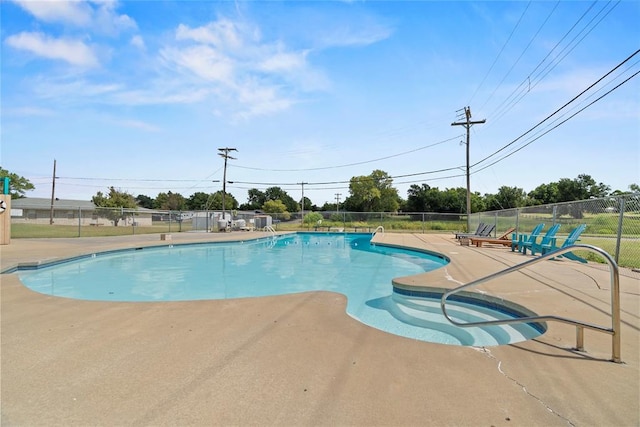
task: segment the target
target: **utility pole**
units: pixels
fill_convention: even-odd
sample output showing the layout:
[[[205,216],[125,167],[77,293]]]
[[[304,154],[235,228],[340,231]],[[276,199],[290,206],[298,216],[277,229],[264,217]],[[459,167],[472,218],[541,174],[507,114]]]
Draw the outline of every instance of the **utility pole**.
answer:
[[[52,188],[51,198],[50,213],[50,225],[53,225],[54,221],[53,219],[54,215],[54,207],[55,193],[56,171],[56,160],[54,159],[53,169]]]
[[[304,224],[304,185],[309,183],[303,182],[299,183],[297,183],[301,185],[302,189],[301,212],[301,224]]]
[[[464,126],[466,129],[466,175],[467,193],[466,202],[467,224],[467,231],[471,230],[470,229],[471,201],[470,178],[470,129],[472,125],[477,124],[483,124],[487,121],[485,119],[478,121],[471,121],[471,114],[470,107],[466,106],[464,109],[466,120],[461,122],[455,122],[450,125],[455,126]]]
[[[341,193],[335,193],[336,199],[336,213],[339,213],[339,204]]]
[[[226,230],[226,209],[225,205],[226,193],[226,177],[227,163],[228,159],[236,160],[237,159],[229,155],[229,151],[239,151],[235,148],[224,147],[226,148],[218,148],[218,155],[224,158],[223,186],[222,204],[223,214],[223,219],[225,222],[225,232]]]

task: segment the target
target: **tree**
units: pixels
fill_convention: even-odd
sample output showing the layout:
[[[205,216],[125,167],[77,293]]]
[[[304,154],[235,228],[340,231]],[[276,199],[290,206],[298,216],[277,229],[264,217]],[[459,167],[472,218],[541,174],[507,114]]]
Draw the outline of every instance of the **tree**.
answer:
[[[272,200],[279,200],[285,205],[288,212],[298,212],[300,209],[300,205],[285,191],[279,187],[270,187],[265,190],[265,201]]]
[[[223,194],[222,189],[216,192],[208,195],[205,203],[198,208],[192,208],[195,209],[220,210],[223,208]],[[224,200],[225,201],[224,206],[226,210],[232,210],[238,208],[238,203],[236,199],[231,194],[227,193]]]
[[[153,209],[154,203],[154,199],[148,196],[144,195],[138,195],[135,199],[139,206],[143,208],[149,209]]]
[[[322,207],[319,208],[319,210],[324,211],[334,211],[340,208],[336,204],[336,203],[325,202]]]
[[[498,189],[498,193],[495,195],[488,195],[489,197],[485,196],[485,205],[488,210],[495,210],[510,209],[525,206],[526,204],[526,194],[524,190],[516,187],[503,186]]]
[[[156,198],[154,206],[156,209],[171,210],[182,210],[186,209],[186,199],[180,194],[169,191],[166,193],[159,193]]]
[[[438,212],[453,213],[466,213],[466,198],[467,192],[466,188],[460,187],[455,188],[445,189],[441,195],[441,204]],[[471,202],[471,213],[485,211],[485,205],[483,200],[479,193],[473,191],[470,196]]]
[[[559,199],[559,194],[558,183],[551,183],[547,184],[541,184],[528,194],[529,198],[533,204],[544,204],[557,203]]]
[[[565,202],[581,200],[585,200],[591,198],[599,198],[607,196],[610,190],[610,187],[602,183],[595,184],[597,183],[590,175],[582,174],[572,180],[568,178],[563,178],[558,181],[558,190],[559,202]]]
[[[629,194],[640,193],[640,185],[633,183],[628,186],[628,191],[624,191],[617,189],[609,194],[612,196],[617,196]]]
[[[285,221],[290,219],[290,213],[288,212],[286,207],[282,201],[278,199],[279,200],[267,200],[262,207],[262,210],[267,213],[279,214],[278,216],[282,217]]]
[[[433,188],[426,184],[419,185],[414,184],[409,187],[405,210],[409,212],[439,212],[442,204],[442,198],[441,193],[437,188]]]
[[[393,180],[386,172],[379,170],[375,170],[368,176],[359,176],[351,178],[349,186],[350,195],[345,201],[345,207],[349,210],[364,212],[393,212],[397,211],[400,205],[400,198],[396,190],[392,185]]]
[[[228,210],[234,210],[238,209],[239,204],[238,202],[232,194],[228,193],[226,193],[225,200],[225,209]],[[222,203],[220,203],[221,204],[215,208],[217,209],[222,209]],[[222,192],[220,192],[220,200],[222,200]]]
[[[134,197],[129,193],[117,190],[113,187],[110,187],[108,196],[105,196],[101,191],[92,197],[92,202],[98,207],[97,212],[98,215],[113,221],[115,227],[117,226],[119,221],[126,218],[129,212],[124,212],[124,209],[136,209],[138,206]]]
[[[208,203],[209,199],[214,195],[212,194],[208,194],[204,192],[194,192],[186,201],[186,208],[190,210],[199,210],[208,208]]]
[[[254,188],[248,190],[248,202],[239,206],[241,210],[258,210],[262,208],[262,206],[267,200],[264,192]]]
[[[10,180],[9,187],[9,191],[12,199],[23,198],[25,197],[25,191],[35,190],[35,186],[27,179],[14,173],[12,173],[0,167],[0,178],[8,177]]]
[[[305,195],[304,200],[304,209],[305,211],[316,210],[317,208],[317,206],[313,205],[312,201],[307,197]]]

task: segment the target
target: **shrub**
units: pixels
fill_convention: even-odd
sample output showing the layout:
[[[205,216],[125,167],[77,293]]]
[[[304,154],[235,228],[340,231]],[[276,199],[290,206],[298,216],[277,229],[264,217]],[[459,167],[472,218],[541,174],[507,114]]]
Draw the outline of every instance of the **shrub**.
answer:
[[[304,216],[303,223],[306,224],[310,224],[314,225],[319,221],[323,220],[323,216],[320,213],[316,212],[310,212]]]

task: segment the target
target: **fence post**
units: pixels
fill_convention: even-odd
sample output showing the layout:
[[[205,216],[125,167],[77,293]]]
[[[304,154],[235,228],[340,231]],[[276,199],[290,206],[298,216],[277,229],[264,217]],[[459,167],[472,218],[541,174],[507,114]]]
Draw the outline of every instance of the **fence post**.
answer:
[[[81,237],[81,228],[82,216],[82,212],[81,207],[78,207],[78,237]]]
[[[520,208],[516,208],[516,217],[515,222],[516,232],[519,236],[520,233],[519,228],[519,218]]]
[[[556,217],[557,209],[557,205],[555,205],[553,206],[552,215],[552,225],[555,225],[556,223]]]
[[[622,230],[623,222],[625,207],[625,201],[624,196],[619,196],[620,199],[619,204],[619,218],[617,234],[615,253],[614,259],[617,264],[619,262],[620,244],[621,246]]]
[[[424,211],[421,215],[422,219],[422,234],[425,234],[425,215]]]

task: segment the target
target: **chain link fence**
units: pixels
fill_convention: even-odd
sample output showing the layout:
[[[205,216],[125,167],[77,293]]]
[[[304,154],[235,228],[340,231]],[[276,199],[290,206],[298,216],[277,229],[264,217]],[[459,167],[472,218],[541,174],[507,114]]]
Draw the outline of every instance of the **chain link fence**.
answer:
[[[12,238],[46,237],[77,237],[184,232],[208,232],[261,230],[268,225],[279,231],[373,232],[381,226],[386,232],[429,233],[449,233],[466,231],[467,216],[463,214],[429,213],[424,212],[408,213],[325,211],[286,213],[264,213],[260,211],[177,211],[136,209],[66,206],[57,204],[53,210],[48,207],[11,209]],[[640,193],[612,197],[471,214],[470,220],[471,230],[475,230],[481,222],[495,225],[494,235],[499,235],[514,227],[517,233],[529,233],[538,223],[545,223],[545,230],[555,224],[562,224],[557,235],[560,242],[578,225],[585,224],[587,229],[582,233],[579,243],[590,244],[604,249],[622,266],[637,270],[640,276]],[[591,261],[603,262],[590,252],[583,255]]]
[[[586,229],[581,235],[578,243],[588,244],[602,248],[612,256],[619,265],[633,269],[640,274],[640,193],[570,202],[536,206],[473,214],[471,218],[471,224],[476,225],[482,222],[496,225],[496,230],[506,230],[510,227],[515,227],[517,233],[529,233],[537,224],[544,223],[546,229],[556,224],[560,224],[560,230],[556,235],[560,241],[576,227],[582,224],[586,225]],[[605,262],[596,255],[588,252],[577,253],[590,261]]]

